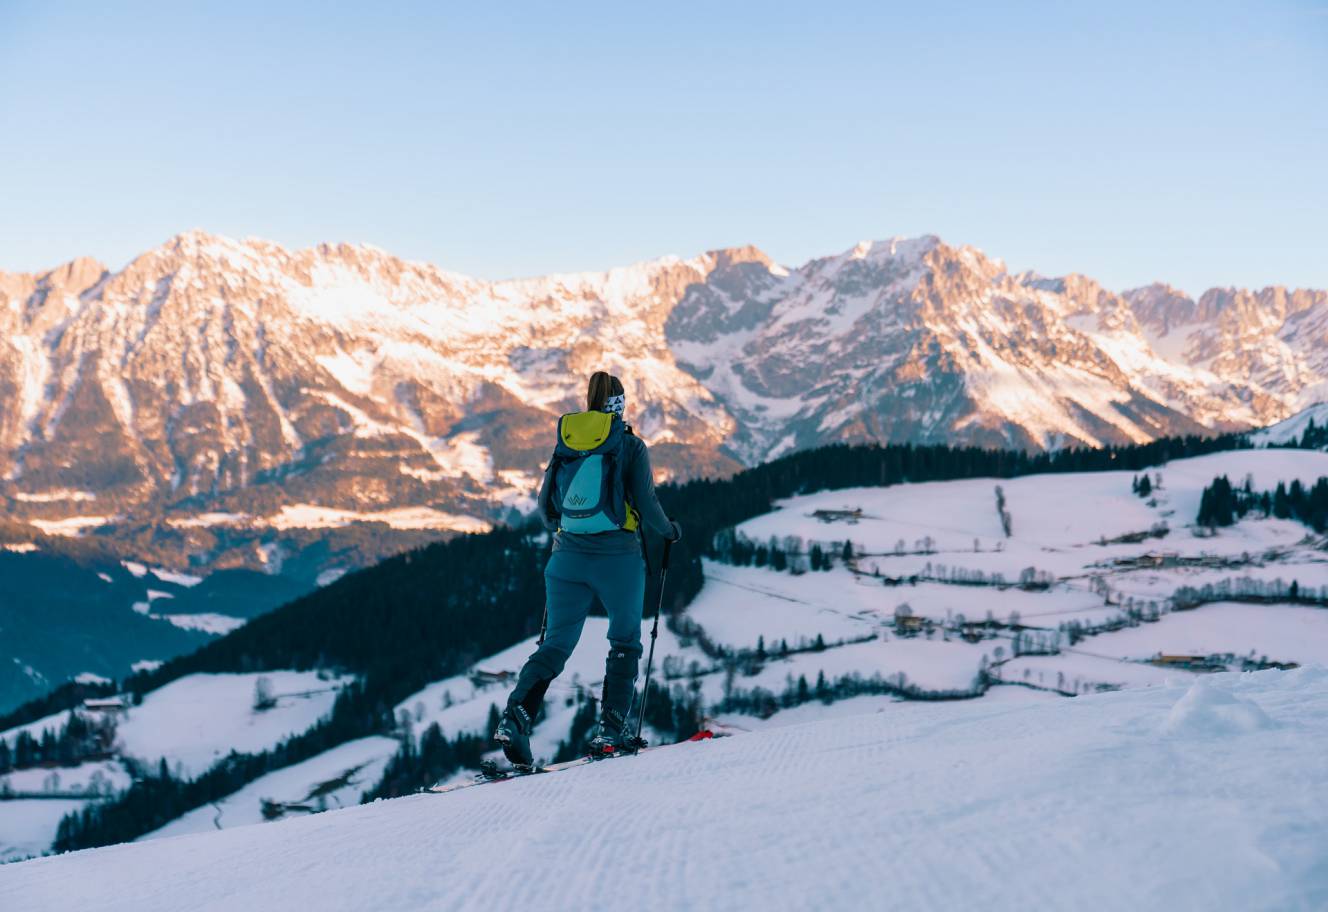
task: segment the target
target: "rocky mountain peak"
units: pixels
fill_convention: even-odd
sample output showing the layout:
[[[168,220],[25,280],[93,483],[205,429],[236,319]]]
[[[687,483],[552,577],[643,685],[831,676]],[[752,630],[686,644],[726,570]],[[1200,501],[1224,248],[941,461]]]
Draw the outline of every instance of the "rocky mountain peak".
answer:
[[[742,247],[726,248],[708,251],[704,256],[713,262],[712,268],[716,270],[722,270],[739,264],[750,263],[758,264],[771,271],[779,270],[778,265],[763,251],[753,245],[740,246]]]

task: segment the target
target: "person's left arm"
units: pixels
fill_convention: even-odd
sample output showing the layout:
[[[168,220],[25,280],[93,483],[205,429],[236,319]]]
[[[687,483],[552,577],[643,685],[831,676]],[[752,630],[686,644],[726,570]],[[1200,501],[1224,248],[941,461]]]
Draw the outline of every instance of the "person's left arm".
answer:
[[[675,541],[681,537],[681,528],[677,523],[669,519],[658,502],[653,481],[653,475],[646,444],[637,437],[630,437],[635,442],[633,459],[628,467],[626,482],[632,503],[645,526],[668,540]]]

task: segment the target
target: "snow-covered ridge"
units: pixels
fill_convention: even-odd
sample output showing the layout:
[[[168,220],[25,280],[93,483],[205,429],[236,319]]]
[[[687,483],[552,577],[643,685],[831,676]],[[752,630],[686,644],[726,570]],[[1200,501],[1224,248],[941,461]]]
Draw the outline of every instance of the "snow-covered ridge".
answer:
[[[1275,446],[1299,443],[1311,425],[1320,430],[1328,427],[1328,402],[1315,404],[1275,424],[1250,434],[1251,441],[1258,445],[1271,445]]]
[[[0,895],[33,912],[70,908],[164,912],[181,908],[279,910],[299,896],[329,910],[517,909],[581,907],[605,895],[629,897],[636,909],[983,908],[1203,909],[1236,908],[1303,910],[1322,908],[1328,889],[1318,847],[1328,821],[1328,770],[1320,761],[1328,747],[1328,670],[1318,667],[1170,684],[1152,689],[1030,705],[954,704],[839,718],[706,742],[684,744],[629,758],[447,795],[424,795],[276,823],[99,850],[0,867]]]

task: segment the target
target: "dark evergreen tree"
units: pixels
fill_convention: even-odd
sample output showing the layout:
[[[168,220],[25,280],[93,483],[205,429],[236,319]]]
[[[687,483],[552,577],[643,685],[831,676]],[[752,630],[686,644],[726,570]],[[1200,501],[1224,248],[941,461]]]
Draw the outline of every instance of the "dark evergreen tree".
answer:
[[[1272,502],[1272,512],[1275,517],[1281,519],[1286,519],[1291,517],[1291,505],[1284,482],[1279,482],[1274,492]]]

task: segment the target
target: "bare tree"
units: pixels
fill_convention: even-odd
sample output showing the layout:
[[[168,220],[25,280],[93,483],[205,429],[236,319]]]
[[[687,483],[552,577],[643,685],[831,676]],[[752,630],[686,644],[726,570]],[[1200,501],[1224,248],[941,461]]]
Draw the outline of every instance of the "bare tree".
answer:
[[[276,707],[276,698],[273,693],[270,679],[265,676],[261,676],[255,681],[253,708],[254,712],[263,712]]]

